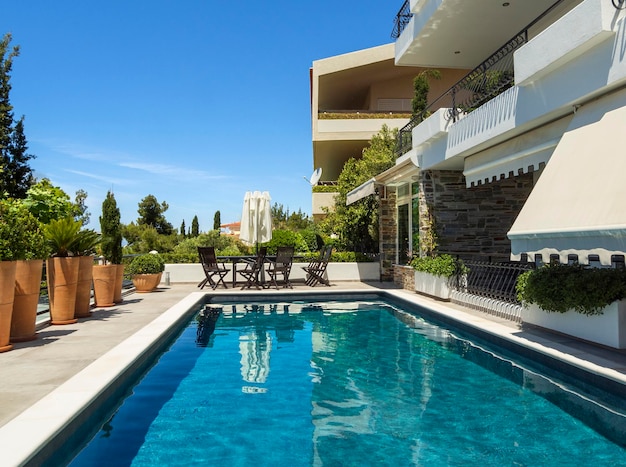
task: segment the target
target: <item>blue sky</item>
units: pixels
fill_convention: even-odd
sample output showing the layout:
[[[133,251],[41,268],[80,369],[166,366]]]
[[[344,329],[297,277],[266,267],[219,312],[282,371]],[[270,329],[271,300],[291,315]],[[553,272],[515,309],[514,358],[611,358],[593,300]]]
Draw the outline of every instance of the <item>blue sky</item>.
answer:
[[[296,2],[283,0],[234,2],[203,0],[143,0],[77,1],[22,0],[4,3],[0,20],[0,34],[10,32],[21,50],[13,65],[11,101],[16,118],[24,115],[29,151],[37,157],[30,164],[38,178],[47,177],[73,197],[78,188],[88,192],[87,204],[92,217],[89,227],[99,230],[101,203],[109,189],[113,190],[125,224],[136,220],[138,203],[149,193],[170,204],[165,216],[177,229],[184,220],[188,228],[194,215],[198,215],[201,231],[212,229],[214,213],[220,210],[222,223],[239,222],[245,191],[268,190],[273,200],[291,211],[311,212],[310,185],[302,178],[313,173],[311,134],[309,71],[312,61],[390,42],[393,19],[402,2],[358,0]]]

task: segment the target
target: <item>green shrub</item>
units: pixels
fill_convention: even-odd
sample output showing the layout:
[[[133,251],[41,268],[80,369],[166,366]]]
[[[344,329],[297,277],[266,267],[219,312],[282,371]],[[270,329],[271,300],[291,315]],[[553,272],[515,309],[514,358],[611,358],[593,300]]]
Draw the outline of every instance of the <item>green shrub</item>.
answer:
[[[18,201],[10,200],[0,200],[0,261],[43,259],[48,256],[49,251],[42,227],[38,220],[32,215],[24,204]]]
[[[165,262],[159,253],[148,253],[135,257],[125,269],[126,274],[130,275],[145,274],[155,274],[163,272],[165,266]]]
[[[312,187],[312,192],[317,193],[337,193],[339,189],[338,189],[337,185],[316,185]]]
[[[615,301],[626,297],[626,270],[622,269],[602,268],[592,268],[576,264],[572,265],[554,264],[526,272],[519,276],[516,286],[517,297],[524,305],[535,304],[546,311],[563,313],[571,309],[586,315],[602,314],[602,309]]]
[[[469,270],[460,259],[456,259],[450,255],[446,254],[442,254],[434,257],[414,257],[409,264],[417,271],[430,273],[431,274],[448,278],[457,275],[467,274]]]
[[[296,252],[309,252],[308,247],[301,234],[290,230],[277,229],[272,232],[272,237],[271,241],[264,244],[263,245],[267,246],[268,254],[275,254],[278,246],[293,246]]]

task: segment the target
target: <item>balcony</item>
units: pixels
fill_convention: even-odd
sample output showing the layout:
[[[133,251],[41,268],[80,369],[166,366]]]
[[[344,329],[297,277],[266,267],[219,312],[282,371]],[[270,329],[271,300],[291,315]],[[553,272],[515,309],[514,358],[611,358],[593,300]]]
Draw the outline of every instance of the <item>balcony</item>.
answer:
[[[503,93],[514,85],[516,72],[514,60],[514,53],[543,31],[555,21],[555,14],[562,15],[564,10],[558,10],[557,7],[562,5],[562,1],[556,3],[502,45],[486,59],[439,97],[432,102],[424,112],[413,117],[409,123],[399,130],[396,147],[396,156],[400,157],[408,152],[414,147],[413,140],[413,129],[435,112],[445,109],[446,117],[450,123],[455,123],[461,118],[469,114]],[[404,5],[396,17],[397,28],[402,35],[402,18],[406,19],[406,8]]]

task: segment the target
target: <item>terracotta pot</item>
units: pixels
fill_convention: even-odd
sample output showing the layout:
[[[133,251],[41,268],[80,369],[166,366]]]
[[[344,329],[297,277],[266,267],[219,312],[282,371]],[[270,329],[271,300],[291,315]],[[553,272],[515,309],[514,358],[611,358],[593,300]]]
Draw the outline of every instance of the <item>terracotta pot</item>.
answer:
[[[114,297],[113,299],[114,303],[122,303],[122,290],[124,270],[124,264],[120,264],[115,266],[117,267],[116,273],[114,293]]]
[[[110,264],[105,265],[95,265],[93,268],[94,299],[96,307],[107,307],[114,306],[114,292],[117,269],[116,265]]]
[[[37,309],[40,293],[43,264],[43,260],[21,260],[17,261],[15,285],[15,293],[12,316],[10,338],[12,342],[24,342],[36,339],[36,327]]]
[[[46,264],[47,272],[48,291],[49,295],[51,324],[56,325],[62,325],[76,323],[78,319],[74,318],[76,298],[79,266],[80,257],[54,257],[48,259]]]
[[[81,256],[79,259],[79,265],[76,301],[74,317],[77,318],[90,317],[91,295],[93,272],[93,256]]]
[[[155,274],[138,274],[132,276],[133,285],[135,286],[135,291],[139,293],[145,293],[150,292],[156,288],[160,282],[161,277],[161,273],[157,273]]]
[[[5,352],[12,349],[12,345],[9,345],[13,303],[14,299],[15,287],[16,261],[0,261],[0,352]]]

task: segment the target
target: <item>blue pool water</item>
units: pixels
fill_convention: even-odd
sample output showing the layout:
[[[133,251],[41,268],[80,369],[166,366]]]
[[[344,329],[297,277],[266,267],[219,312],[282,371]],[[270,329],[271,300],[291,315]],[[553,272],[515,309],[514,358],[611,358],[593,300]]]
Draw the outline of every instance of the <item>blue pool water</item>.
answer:
[[[425,465],[430,466],[501,466],[626,465],[626,451],[556,406],[555,402],[582,400],[580,419],[596,402],[560,382],[542,376],[452,332],[383,302],[346,303],[330,302],[322,304],[223,304],[220,315],[193,319],[170,348],[73,462],[74,466],[113,465],[152,466],[156,465],[303,466]],[[607,417],[625,418],[611,407]]]

